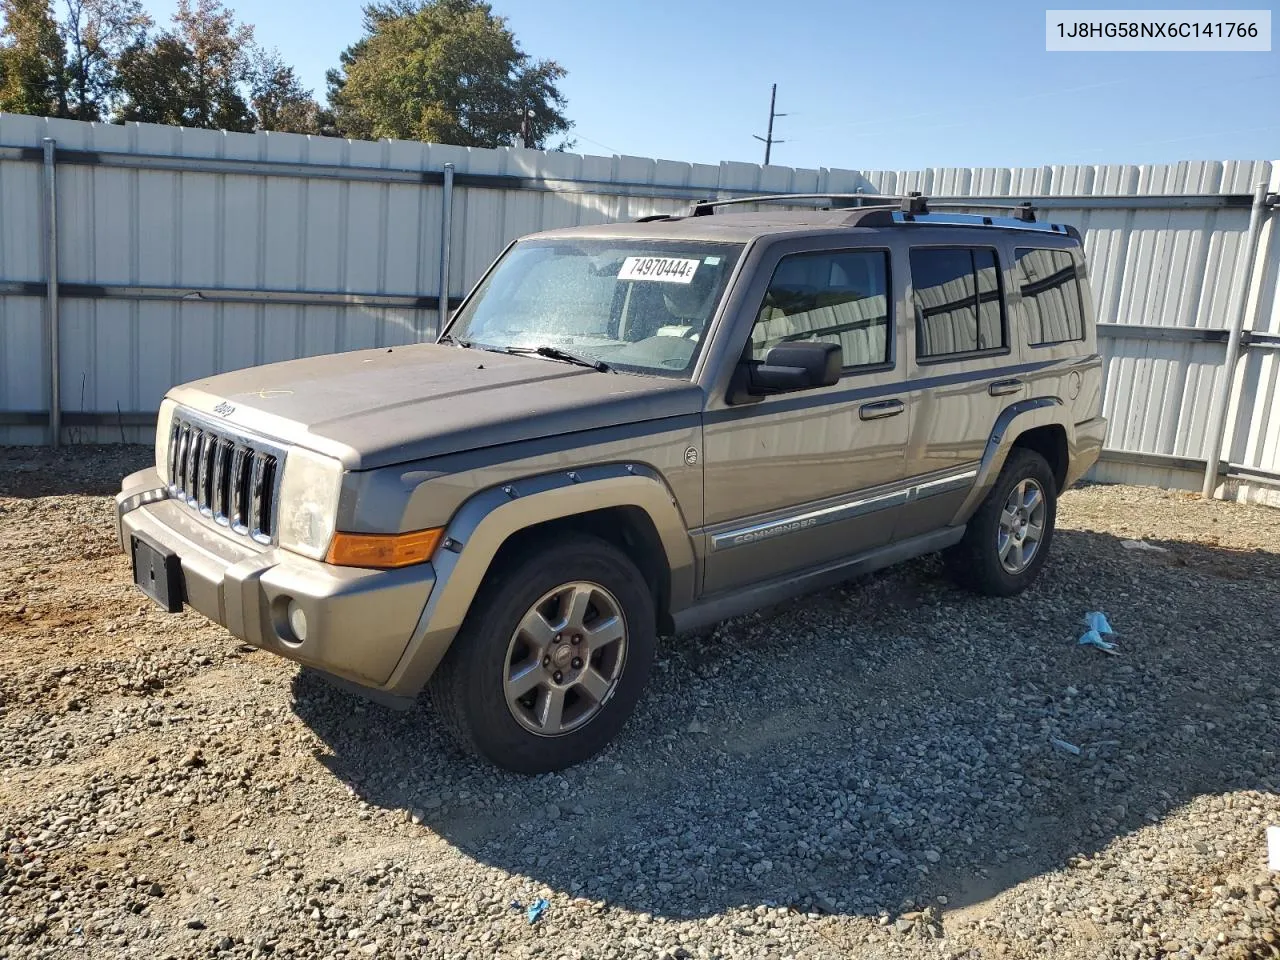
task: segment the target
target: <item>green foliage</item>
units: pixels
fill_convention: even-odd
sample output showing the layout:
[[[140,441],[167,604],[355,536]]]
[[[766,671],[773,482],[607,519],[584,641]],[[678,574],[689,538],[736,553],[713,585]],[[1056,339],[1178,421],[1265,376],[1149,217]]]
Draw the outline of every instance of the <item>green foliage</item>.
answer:
[[[115,84],[123,97],[118,119],[240,131],[253,131],[256,122],[241,88],[252,81],[253,27],[237,24],[232,13],[215,0],[180,0],[172,28],[152,40],[131,46],[121,57]]]
[[[494,15],[489,4],[478,0],[397,0],[389,3],[372,3],[364,9],[366,35],[341,54],[339,67],[328,74],[329,98],[337,129],[342,135],[370,139],[386,137],[485,147],[517,143],[528,111],[530,141],[540,147],[548,137],[571,127],[562,112],[566,102],[555,84],[566,74],[555,61],[534,61],[520,49],[504,18]]]
[[[60,0],[66,16],[58,22],[50,0],[0,0],[0,107],[2,111],[87,120],[136,121],[238,131],[260,129],[375,139],[386,137],[475,146],[496,146],[528,141],[537,147],[572,126],[562,113],[566,103],[557,86],[566,71],[553,61],[531,59],[520,47],[505,21],[483,0],[378,0],[365,8],[365,35],[340,54],[340,66],[327,75],[331,110],[323,110],[278,53],[256,47],[252,25],[241,24],[221,0],[180,0],[169,28],[157,33],[140,0]]]
[[[67,53],[65,68],[69,93],[69,115],[77,119],[93,121],[106,119],[114,87],[115,67],[123,51],[143,41],[153,22],[137,0],[66,0],[67,14],[60,27]]]
[[[4,14],[3,42],[0,46],[0,109],[32,114],[95,121],[107,116],[116,60],[128,44],[139,42],[152,22],[136,0],[65,0],[66,16],[60,23],[55,20],[48,0],[0,0],[0,9]]]
[[[310,92],[302,86],[292,67],[285,64],[276,51],[261,54],[255,66],[251,94],[251,102],[259,128],[274,131],[298,133],[316,133],[321,131],[323,121],[322,112]]]
[[[181,0],[170,29],[153,35],[153,23],[136,0],[65,0],[67,13],[61,24],[54,19],[49,0],[0,0],[4,21],[0,36],[0,110],[37,115],[92,120],[138,121],[241,131],[265,129],[314,134],[323,131],[327,116],[275,51],[264,51],[253,44],[253,27],[236,23],[234,15],[217,0]]]
[[[67,116],[64,61],[65,49],[48,0],[0,0],[0,11],[5,19],[0,33],[0,111],[50,116]]]

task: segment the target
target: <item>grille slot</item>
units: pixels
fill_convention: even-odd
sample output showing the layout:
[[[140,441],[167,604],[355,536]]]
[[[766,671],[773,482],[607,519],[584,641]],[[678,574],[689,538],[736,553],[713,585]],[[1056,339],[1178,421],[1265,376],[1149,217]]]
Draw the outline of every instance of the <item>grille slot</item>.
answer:
[[[276,534],[278,484],[283,457],[280,452],[254,439],[227,433],[178,414],[174,419],[168,446],[171,496],[219,524],[261,543],[272,543]]]

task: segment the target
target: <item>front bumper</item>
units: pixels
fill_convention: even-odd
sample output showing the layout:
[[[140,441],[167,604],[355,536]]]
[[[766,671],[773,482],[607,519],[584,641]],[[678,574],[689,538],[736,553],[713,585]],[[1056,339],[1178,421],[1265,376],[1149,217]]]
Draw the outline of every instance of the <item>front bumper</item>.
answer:
[[[210,527],[184,504],[171,500],[154,468],[127,476],[116,500],[118,534],[122,548],[128,553],[131,535],[140,533],[180,556],[187,604],[247,643],[368,687],[381,688],[386,684],[413,637],[435,583],[435,571],[429,563],[396,570],[375,570],[336,566],[312,560],[278,548],[260,546]],[[300,640],[289,625],[289,602],[299,605],[306,617],[306,638]]]

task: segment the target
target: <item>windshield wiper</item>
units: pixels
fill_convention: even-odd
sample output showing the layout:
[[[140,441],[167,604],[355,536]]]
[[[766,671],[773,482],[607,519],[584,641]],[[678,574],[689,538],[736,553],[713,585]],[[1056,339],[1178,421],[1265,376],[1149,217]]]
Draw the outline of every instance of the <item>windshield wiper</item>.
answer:
[[[580,355],[555,346],[547,345],[542,345],[536,347],[508,346],[505,352],[520,355],[534,355],[570,363],[594,369],[601,372],[610,372],[612,368],[604,361],[599,359]]]
[[[488,352],[506,352],[505,348],[479,343],[473,340],[462,338],[457,338],[450,334],[445,334],[437,343],[452,343],[461,348],[472,348]]]

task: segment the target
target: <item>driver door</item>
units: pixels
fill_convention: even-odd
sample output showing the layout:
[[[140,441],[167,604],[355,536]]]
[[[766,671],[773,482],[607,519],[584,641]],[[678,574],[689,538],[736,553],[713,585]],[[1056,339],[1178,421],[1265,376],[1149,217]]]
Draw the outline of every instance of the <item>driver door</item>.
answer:
[[[781,241],[767,252],[756,272],[760,289],[748,292],[743,307],[751,328],[737,331],[743,357],[762,361],[771,347],[786,342],[817,339],[841,345],[844,365],[838,385],[767,397],[751,404],[729,405],[721,394],[710,401],[704,420],[705,552],[703,595],[712,594],[799,571],[887,544],[906,496],[907,393],[901,389],[901,351],[895,319],[906,292],[891,270],[891,250],[881,247],[815,249],[812,241]]]

